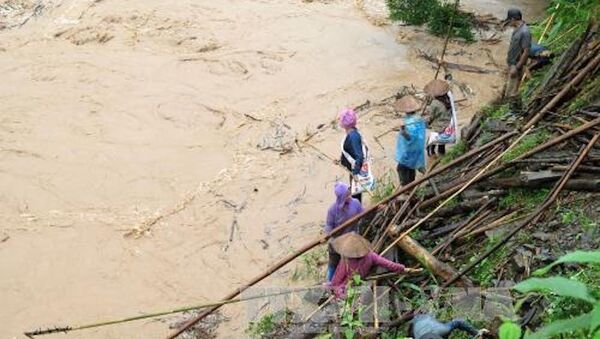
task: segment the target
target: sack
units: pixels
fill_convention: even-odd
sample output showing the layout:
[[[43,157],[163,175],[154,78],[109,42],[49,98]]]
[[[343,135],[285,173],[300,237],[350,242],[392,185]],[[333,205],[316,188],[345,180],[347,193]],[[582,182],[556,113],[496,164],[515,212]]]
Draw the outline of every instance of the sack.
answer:
[[[372,159],[368,152],[368,148],[364,142],[362,144],[362,149],[364,157],[364,160],[359,173],[356,175],[351,176],[352,180],[350,181],[351,185],[351,194],[354,195],[359,194],[365,191],[373,191],[375,187],[375,179],[373,175],[371,167]],[[351,165],[353,169],[355,165],[355,159],[350,156],[343,148],[345,139],[343,139],[341,145],[342,154]]]

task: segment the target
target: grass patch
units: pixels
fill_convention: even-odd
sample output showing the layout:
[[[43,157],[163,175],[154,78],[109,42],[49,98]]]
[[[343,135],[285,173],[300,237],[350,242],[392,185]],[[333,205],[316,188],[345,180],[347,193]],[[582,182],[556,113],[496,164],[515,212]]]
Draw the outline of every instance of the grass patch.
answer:
[[[530,134],[526,136],[514,147],[501,158],[505,162],[509,162],[515,159],[519,156],[527,152],[545,142],[549,139],[551,134],[545,130],[540,130],[540,131]]]
[[[495,277],[495,272],[507,255],[508,250],[505,245],[485,259],[472,270],[471,277],[479,282],[480,286],[485,287],[492,286],[492,281]],[[492,237],[487,239],[485,246],[481,251],[482,254],[487,251],[495,245],[499,240],[498,238]],[[472,256],[469,263],[476,260],[478,256]]]
[[[557,212],[559,216],[562,223],[566,225],[578,224],[583,230],[588,231],[592,230],[598,227],[598,223],[591,218],[585,213],[583,209],[574,206],[572,207],[558,207]]]
[[[465,153],[466,153],[468,146],[465,140],[459,140],[454,146],[449,149],[445,155],[441,158],[440,163],[442,164],[446,164],[452,161]]]
[[[328,251],[326,246],[321,246],[300,256],[300,264],[296,267],[292,273],[291,278],[292,281],[297,281],[303,279],[312,279],[316,281],[325,279],[326,270],[322,267],[328,263]]]
[[[392,171],[388,171],[388,172],[378,179],[378,183],[372,193],[371,198],[372,203],[376,204],[384,200],[390,196],[395,192],[396,188],[395,179],[396,173]]]
[[[592,101],[600,96],[600,77],[595,77],[589,80],[585,86],[575,99],[572,100],[568,108],[569,112],[575,111],[588,105],[592,103]]]
[[[275,336],[279,332],[283,332],[291,323],[293,319],[293,314],[290,310],[286,309],[275,313],[268,313],[262,316],[259,320],[250,322],[246,331],[249,337],[254,338],[269,338]]]
[[[499,205],[501,209],[505,209],[513,207],[520,206],[525,208],[529,210],[532,210],[540,205],[546,198],[549,192],[549,189],[536,189],[510,188],[507,195],[503,196],[500,200]]]
[[[509,104],[502,104],[504,105],[485,106],[482,110],[482,111],[484,115],[487,119],[500,119],[504,117],[509,111]]]

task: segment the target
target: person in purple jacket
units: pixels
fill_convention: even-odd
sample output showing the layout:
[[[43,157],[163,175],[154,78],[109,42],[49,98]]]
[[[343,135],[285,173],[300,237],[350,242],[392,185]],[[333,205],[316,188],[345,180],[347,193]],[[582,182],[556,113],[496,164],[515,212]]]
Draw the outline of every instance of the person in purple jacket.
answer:
[[[330,234],[332,230],[353,217],[363,212],[364,210],[360,201],[351,196],[350,188],[346,183],[337,182],[334,187],[334,192],[337,200],[328,209],[325,228],[324,230],[326,234]],[[337,265],[340,259],[339,255],[333,248],[330,241],[329,246],[329,259],[327,275],[327,280],[331,281]],[[358,232],[358,222],[335,235],[334,238],[343,234],[350,232]]]

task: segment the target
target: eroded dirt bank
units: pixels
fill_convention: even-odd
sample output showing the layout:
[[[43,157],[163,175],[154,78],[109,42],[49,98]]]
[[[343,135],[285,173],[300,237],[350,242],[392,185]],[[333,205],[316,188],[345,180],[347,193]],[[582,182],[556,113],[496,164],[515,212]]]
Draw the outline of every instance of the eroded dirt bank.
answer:
[[[358,6],[352,1],[303,2],[299,1],[87,1],[61,0],[40,2],[23,1],[3,1],[0,37],[0,293],[4,305],[0,310],[0,337],[13,338],[32,326],[81,323],[217,299],[287,252],[315,236],[331,198],[331,185],[346,173],[308,148],[289,150],[295,135],[301,136],[330,121],[340,108],[390,96],[402,85],[421,87],[434,76],[430,64],[415,58],[415,47],[435,52],[441,48],[441,40],[404,28],[373,25],[368,10],[374,1]],[[481,75],[455,72],[453,77],[474,91],[460,110],[463,123],[480,104],[492,99],[503,83],[500,72]],[[160,338],[168,332],[167,323],[145,321],[73,334],[72,338]],[[471,63],[497,71],[502,67],[504,43],[493,45],[451,45],[447,60]],[[323,152],[337,158],[341,131],[326,129],[310,141]],[[369,139],[387,129],[393,117],[372,114],[361,121],[361,128]],[[223,337],[239,337],[244,327],[242,308],[228,307],[225,314],[236,319],[221,329]],[[374,148],[378,171],[393,167],[393,136],[383,139],[386,150]],[[469,1],[467,5],[477,10],[498,13],[498,3]],[[544,3],[523,0],[525,13],[539,14]],[[284,270],[268,283],[286,284],[290,270]]]

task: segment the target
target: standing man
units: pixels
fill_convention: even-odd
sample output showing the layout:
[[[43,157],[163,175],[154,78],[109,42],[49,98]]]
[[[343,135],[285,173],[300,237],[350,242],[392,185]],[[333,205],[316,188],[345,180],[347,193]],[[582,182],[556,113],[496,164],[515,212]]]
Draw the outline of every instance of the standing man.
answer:
[[[506,86],[505,97],[510,103],[513,109],[520,109],[520,101],[518,97],[518,93],[519,87],[528,58],[532,40],[529,28],[523,20],[521,10],[514,8],[508,10],[507,17],[503,24],[508,25],[514,28],[507,54],[508,76]]]

